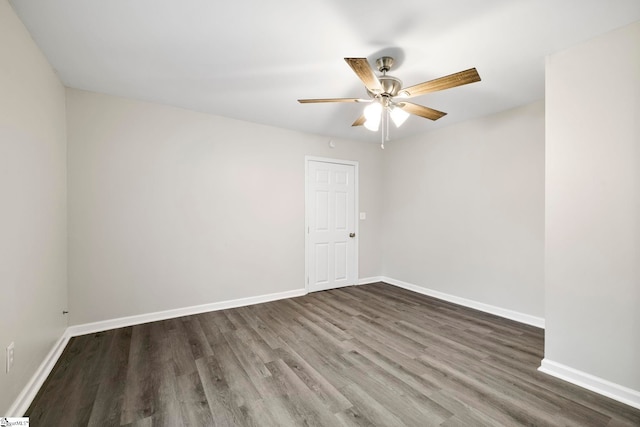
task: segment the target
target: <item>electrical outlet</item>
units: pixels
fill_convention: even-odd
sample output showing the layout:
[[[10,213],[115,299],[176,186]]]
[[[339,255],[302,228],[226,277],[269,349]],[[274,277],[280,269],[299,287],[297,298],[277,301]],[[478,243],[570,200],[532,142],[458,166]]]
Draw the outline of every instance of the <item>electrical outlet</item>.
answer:
[[[14,361],[14,341],[7,346],[6,351],[6,372],[9,373],[13,365]]]

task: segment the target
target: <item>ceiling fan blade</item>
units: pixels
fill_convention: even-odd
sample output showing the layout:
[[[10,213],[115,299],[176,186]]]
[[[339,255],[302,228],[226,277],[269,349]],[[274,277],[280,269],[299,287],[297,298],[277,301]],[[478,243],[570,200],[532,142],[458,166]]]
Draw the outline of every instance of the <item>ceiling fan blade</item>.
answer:
[[[366,120],[366,117],[363,115],[362,115],[354,121],[352,125],[353,126],[359,126],[363,125]]]
[[[298,102],[301,103],[322,103],[343,102],[369,102],[369,100],[366,100],[358,98],[329,98],[325,99],[299,99]]]
[[[380,82],[374,71],[366,58],[344,58],[347,63],[353,70],[364,84],[369,91],[376,93],[382,93],[382,87]]]
[[[432,120],[437,120],[448,113],[443,112],[420,105],[408,102],[402,102],[397,105],[405,111],[412,114]]]
[[[472,68],[467,70],[456,73],[429,81],[401,89],[400,93],[408,97],[413,97],[428,93],[447,89],[475,82],[480,81],[481,79],[476,69]]]

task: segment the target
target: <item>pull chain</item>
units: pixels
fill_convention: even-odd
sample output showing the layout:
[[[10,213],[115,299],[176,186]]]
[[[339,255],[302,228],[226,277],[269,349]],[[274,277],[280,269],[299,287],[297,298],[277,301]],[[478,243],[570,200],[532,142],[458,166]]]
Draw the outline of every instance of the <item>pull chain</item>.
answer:
[[[381,127],[382,125],[381,134],[381,148],[384,149],[384,147],[385,141],[389,141],[389,111],[385,108],[384,108],[381,114],[383,115],[381,119]]]
[[[381,124],[382,128],[380,133],[381,135],[381,149],[384,149],[385,135],[385,116],[386,110],[384,107],[381,113],[382,115],[381,120]]]
[[[386,113],[385,118],[386,122],[385,125],[386,137],[386,141],[389,141],[389,121],[390,113],[388,109],[385,109]]]

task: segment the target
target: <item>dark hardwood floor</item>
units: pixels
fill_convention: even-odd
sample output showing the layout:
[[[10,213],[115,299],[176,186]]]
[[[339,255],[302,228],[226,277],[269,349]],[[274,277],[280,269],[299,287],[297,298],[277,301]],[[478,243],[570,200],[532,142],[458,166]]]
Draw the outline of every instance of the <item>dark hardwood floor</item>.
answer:
[[[156,322],[73,338],[27,412],[32,426],[232,426],[363,425],[390,426],[517,426],[640,426],[640,411],[536,371],[544,354],[542,330],[380,283],[326,291],[286,300]]]

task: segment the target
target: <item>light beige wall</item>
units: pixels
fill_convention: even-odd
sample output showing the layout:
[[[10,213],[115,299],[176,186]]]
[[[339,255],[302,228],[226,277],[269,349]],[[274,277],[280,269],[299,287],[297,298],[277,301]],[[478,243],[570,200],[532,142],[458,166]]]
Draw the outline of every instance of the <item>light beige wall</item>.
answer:
[[[375,143],[336,141],[336,149],[328,148],[329,138],[304,134],[165,106],[75,90],[67,90],[69,162],[69,281],[71,324],[78,324],[304,288],[304,186],[305,154],[360,161],[360,211],[367,211],[367,219],[360,222],[360,277],[379,276],[380,187],[382,152]]]
[[[545,360],[550,360],[621,385],[640,391],[640,68],[640,21],[626,27],[549,57],[547,61],[546,138],[547,142],[546,165],[546,337]]]
[[[412,138],[389,143],[385,151],[383,274],[391,278],[436,291],[532,316],[543,317],[544,309],[543,253],[544,219],[544,103],[539,102],[476,120],[448,127]]]
[[[66,181],[65,92],[57,77],[6,0],[0,0],[0,297],[2,308],[0,328],[0,415],[23,415],[5,413],[27,383],[56,341],[61,337],[66,326],[66,318],[61,314],[67,303],[66,274]],[[11,373],[5,373],[5,348],[12,340],[15,344],[15,363]]]

